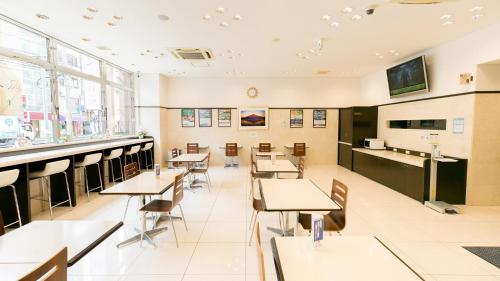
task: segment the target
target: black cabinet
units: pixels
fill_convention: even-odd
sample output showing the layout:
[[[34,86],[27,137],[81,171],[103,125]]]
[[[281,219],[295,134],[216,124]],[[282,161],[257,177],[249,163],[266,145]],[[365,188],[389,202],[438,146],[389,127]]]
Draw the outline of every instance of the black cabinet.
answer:
[[[338,165],[342,166],[350,170],[352,170],[352,148],[350,144],[340,143],[338,143]]]

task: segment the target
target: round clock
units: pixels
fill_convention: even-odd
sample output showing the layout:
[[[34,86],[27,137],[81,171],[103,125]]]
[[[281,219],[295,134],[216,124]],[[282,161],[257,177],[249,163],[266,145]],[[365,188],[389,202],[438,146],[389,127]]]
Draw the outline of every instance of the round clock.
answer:
[[[247,91],[247,96],[250,98],[254,98],[258,96],[258,92],[257,88],[253,87],[250,87]]]

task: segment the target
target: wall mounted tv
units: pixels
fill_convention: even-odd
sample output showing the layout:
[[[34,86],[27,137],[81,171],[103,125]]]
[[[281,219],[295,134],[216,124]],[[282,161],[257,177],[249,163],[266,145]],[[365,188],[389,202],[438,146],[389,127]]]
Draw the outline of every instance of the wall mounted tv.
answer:
[[[425,61],[425,56],[421,56],[401,64],[393,67],[387,70],[387,75],[389,87],[390,95],[391,98],[406,95],[411,93],[422,92],[428,92],[429,90]]]

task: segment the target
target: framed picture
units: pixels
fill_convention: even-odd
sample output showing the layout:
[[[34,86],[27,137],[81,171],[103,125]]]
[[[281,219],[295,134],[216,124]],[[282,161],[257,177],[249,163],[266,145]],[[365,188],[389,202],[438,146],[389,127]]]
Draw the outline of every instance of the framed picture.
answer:
[[[291,109],[290,112],[290,128],[303,128],[303,110],[301,109]]]
[[[195,127],[195,109],[181,109],[181,119],[182,127]]]
[[[239,128],[245,130],[264,129],[268,129],[268,108],[239,108]]]
[[[212,127],[212,109],[198,109],[199,125],[199,127]]]
[[[320,109],[317,109],[313,110],[313,128],[326,128],[326,110]]]
[[[231,109],[218,109],[218,127],[231,127]]]

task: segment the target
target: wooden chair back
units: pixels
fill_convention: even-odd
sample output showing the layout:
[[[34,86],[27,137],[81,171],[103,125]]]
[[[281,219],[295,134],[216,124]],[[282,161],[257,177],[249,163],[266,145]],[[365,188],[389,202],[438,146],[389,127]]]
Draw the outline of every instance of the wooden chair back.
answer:
[[[205,164],[205,168],[208,169],[210,164],[210,158],[211,154],[212,153],[208,152],[208,156],[207,156]]]
[[[188,143],[187,146],[187,153],[190,154],[198,154],[199,152],[199,147],[198,143]]]
[[[302,157],[306,155],[306,144],[304,143],[294,143],[293,154],[293,156],[298,157]]]
[[[172,196],[172,208],[176,206],[183,198],[183,193],[184,189],[183,185],[184,181],[184,173],[178,174],[180,175],[175,176],[173,193]]]
[[[226,147],[225,154],[226,157],[234,157],[238,156],[238,150],[237,143],[226,143]]]
[[[65,247],[62,249],[51,258],[30,273],[18,280],[21,281],[35,281],[39,280],[50,281],[67,281],[67,247]]]
[[[265,281],[266,279],[264,263],[264,257],[262,248],[261,243],[260,232],[260,228],[259,223],[257,223],[255,229],[256,248],[257,252],[259,275],[261,281]]]
[[[181,151],[179,149],[175,148],[171,149],[171,155],[172,159],[178,157],[180,154],[181,156]],[[174,162],[173,161],[172,166],[177,167],[179,167],[179,162]]]
[[[341,228],[345,227],[346,219],[346,211],[348,196],[348,187],[340,181],[333,179],[332,186],[332,191],[331,196],[332,200],[336,202],[343,210],[338,211],[330,212],[330,215]]]
[[[303,179],[304,177],[304,159],[302,156],[299,160],[298,167],[298,177],[296,178],[300,179]]]
[[[3,217],[1,211],[0,212],[0,236],[4,235],[5,234],[5,230],[4,226]]]
[[[139,167],[137,162],[133,162],[124,166],[124,176],[125,180],[127,180],[136,176],[140,174]]]
[[[271,152],[271,144],[269,143],[259,143],[259,152]]]
[[[252,165],[256,164],[254,157],[253,149],[250,150],[251,156],[251,163]]]

